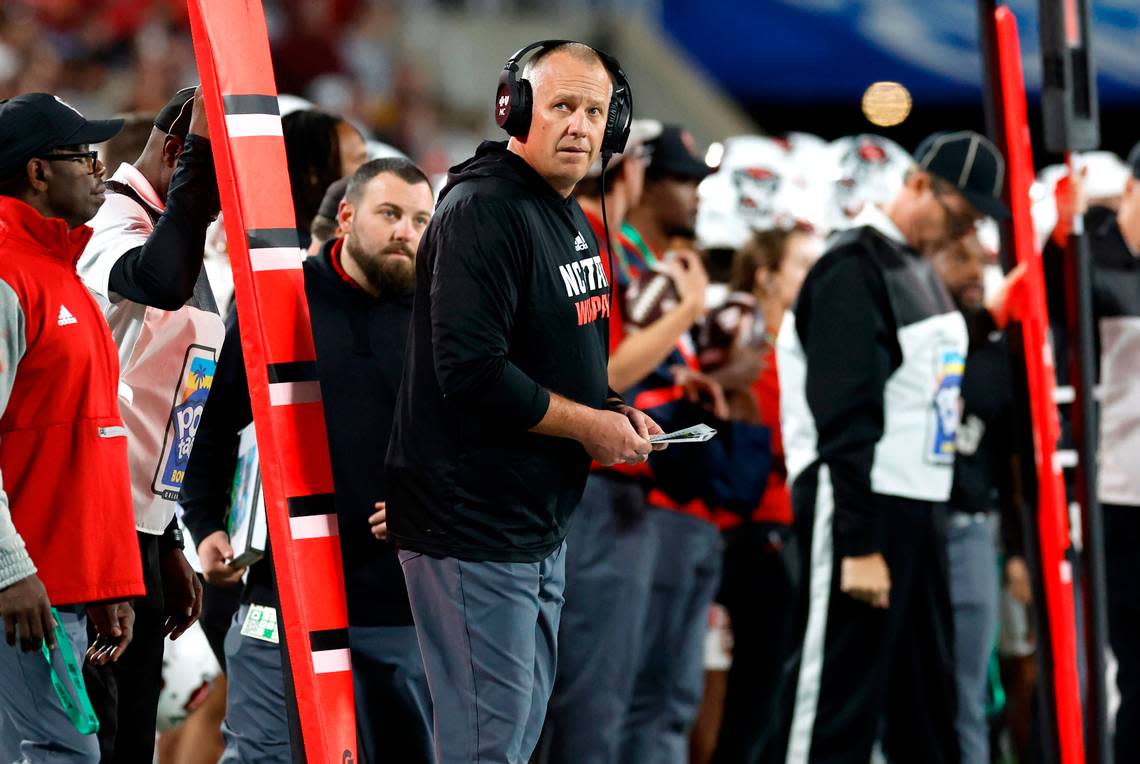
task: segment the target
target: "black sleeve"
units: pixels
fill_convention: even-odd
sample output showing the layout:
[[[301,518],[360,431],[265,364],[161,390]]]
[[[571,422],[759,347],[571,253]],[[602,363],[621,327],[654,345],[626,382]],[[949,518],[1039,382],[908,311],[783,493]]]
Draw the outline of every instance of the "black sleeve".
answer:
[[[834,535],[837,552],[842,556],[858,556],[882,551],[884,541],[881,511],[872,493],[871,476],[875,448],[884,433],[884,391],[888,378],[902,360],[884,282],[876,269],[857,255],[841,256],[836,253],[833,260],[806,285],[796,312],[797,329],[806,357],[806,398],[817,428],[820,460],[829,470],[835,505]]]
[[[207,227],[220,208],[211,149],[209,140],[191,134],[187,139],[168,189],[164,211],[144,245],[128,252],[116,261],[109,275],[109,290],[131,301],[165,310],[175,310],[183,306],[191,297],[202,267]]]
[[[1042,264],[1046,294],[1046,304],[1054,358],[1054,366],[1057,384],[1069,384],[1069,364],[1070,342],[1068,327],[1068,308],[1065,284],[1067,251],[1055,242],[1055,238],[1051,235],[1042,249]]]
[[[213,383],[205,404],[182,486],[179,501],[183,508],[183,520],[196,544],[215,531],[226,530],[226,516],[237,458],[239,432],[253,420],[237,320],[235,315],[228,323],[226,337],[220,353]]]
[[[986,308],[969,311],[961,311],[967,328],[969,348],[979,347],[990,341],[988,336],[998,329],[991,313]]]
[[[994,460],[993,469],[999,502],[1001,539],[1005,556],[1024,556],[1026,551],[1025,519],[1028,515],[1026,503],[1033,487],[1024,485],[1026,476],[1035,475],[1032,425],[1027,378],[1022,353],[1015,352],[1008,340],[1004,347],[1009,364],[1010,394],[1007,408],[1002,412],[1001,425],[995,434],[996,442],[992,454]],[[1021,339],[1019,331],[1013,339]]]
[[[549,406],[550,394],[507,358],[519,294],[527,276],[524,261],[525,242],[512,223],[519,214],[506,205],[482,199],[468,199],[451,208],[437,229],[438,239],[432,246],[434,262],[430,294],[432,337],[436,375],[444,397],[478,409],[519,430],[529,430],[541,421]]]

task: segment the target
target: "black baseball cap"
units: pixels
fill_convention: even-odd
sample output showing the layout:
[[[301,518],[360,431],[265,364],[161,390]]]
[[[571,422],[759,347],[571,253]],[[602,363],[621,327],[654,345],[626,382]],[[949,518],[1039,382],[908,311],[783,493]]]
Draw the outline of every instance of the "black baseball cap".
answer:
[[[163,132],[184,139],[188,133],[193,107],[193,100],[196,88],[192,86],[179,90],[162,109],[154,120],[154,126]]]
[[[28,160],[62,146],[102,143],[117,134],[123,126],[123,119],[99,120],[88,120],[77,110],[56,96],[46,93],[28,93],[0,102],[0,175],[7,175],[25,166]]]
[[[1140,179],[1140,142],[1138,142],[1131,150],[1128,156],[1127,163],[1133,177]]]
[[[327,188],[319,207],[317,214],[323,216],[332,220],[336,220],[340,202],[344,199],[350,176],[346,176],[335,181]]]
[[[702,180],[714,171],[697,154],[696,144],[691,134],[676,125],[664,125],[658,137],[645,143],[648,154],[647,173],[656,176],[670,176],[690,180]]]
[[[914,155],[915,161],[920,169],[940,178],[955,187],[978,212],[993,218],[1004,219],[1009,217],[1009,210],[1001,200],[1004,177],[1004,160],[993,143],[983,136],[973,131],[938,132],[926,138],[919,146]]]

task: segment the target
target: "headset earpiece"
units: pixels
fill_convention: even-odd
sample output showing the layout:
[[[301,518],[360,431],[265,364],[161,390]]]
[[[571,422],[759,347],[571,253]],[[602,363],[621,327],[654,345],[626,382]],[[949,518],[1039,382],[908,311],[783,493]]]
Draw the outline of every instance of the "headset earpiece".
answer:
[[[632,95],[629,83],[619,62],[610,55],[595,49],[610,73],[613,85],[610,106],[607,115],[607,123],[601,148],[602,153],[620,154],[624,151],[632,124],[633,108]]]
[[[496,123],[511,136],[522,138],[528,134],[532,117],[533,93],[529,80],[518,76],[520,59],[533,49],[543,49],[573,41],[565,40],[543,40],[528,45],[516,52],[507,62],[499,78],[494,109]],[[622,152],[627,142],[633,115],[632,95],[628,81],[617,60],[602,51],[594,49],[611,75],[613,90],[600,152],[603,156]]]
[[[496,96],[495,113],[496,123],[512,136],[523,137],[528,133],[531,116],[531,89],[528,81],[517,77],[518,70],[517,63],[512,59],[504,69],[500,76]]]

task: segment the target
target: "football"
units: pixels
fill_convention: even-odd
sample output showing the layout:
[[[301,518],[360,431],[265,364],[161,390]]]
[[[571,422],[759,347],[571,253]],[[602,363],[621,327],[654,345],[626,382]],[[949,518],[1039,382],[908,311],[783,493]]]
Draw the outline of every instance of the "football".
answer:
[[[670,275],[662,271],[648,270],[632,281],[625,294],[625,318],[628,325],[639,329],[649,325],[676,307],[680,302],[680,296]]]

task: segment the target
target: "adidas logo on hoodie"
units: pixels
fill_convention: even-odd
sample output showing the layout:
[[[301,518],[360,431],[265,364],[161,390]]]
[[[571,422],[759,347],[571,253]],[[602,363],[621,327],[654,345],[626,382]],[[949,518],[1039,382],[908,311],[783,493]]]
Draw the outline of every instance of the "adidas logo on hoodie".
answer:
[[[75,317],[65,306],[61,304],[58,315],[57,323],[60,326],[72,325],[77,323],[77,319]]]

